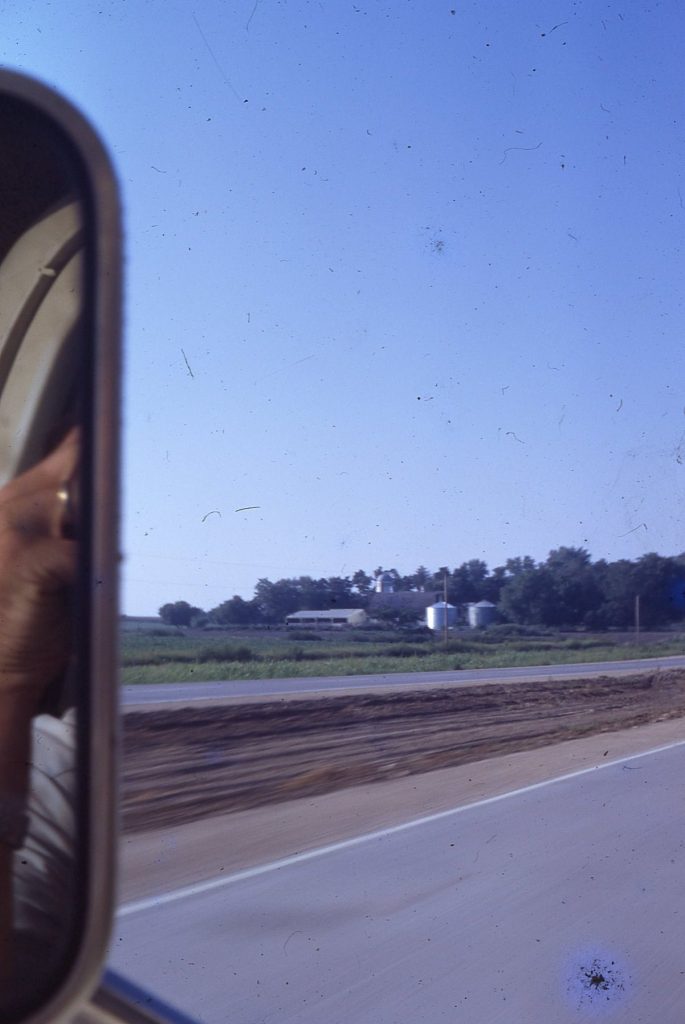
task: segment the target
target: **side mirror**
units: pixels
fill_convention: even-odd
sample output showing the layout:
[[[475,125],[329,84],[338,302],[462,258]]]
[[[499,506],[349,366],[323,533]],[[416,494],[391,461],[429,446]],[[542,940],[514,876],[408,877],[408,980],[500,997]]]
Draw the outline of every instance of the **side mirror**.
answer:
[[[120,233],[117,189],[110,163],[97,136],[77,111],[48,88],[19,75],[0,70],[0,726],[0,1020],[43,1022],[69,1014],[99,983],[111,922],[114,899],[117,610],[118,425],[119,409]]]

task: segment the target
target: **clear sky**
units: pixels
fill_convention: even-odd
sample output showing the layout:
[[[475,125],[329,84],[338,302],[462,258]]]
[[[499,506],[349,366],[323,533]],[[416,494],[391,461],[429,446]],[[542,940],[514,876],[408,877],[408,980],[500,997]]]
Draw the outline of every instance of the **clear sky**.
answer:
[[[685,225],[682,62],[685,22],[679,0],[567,0],[284,2],[3,0],[0,62],[35,73],[73,98],[96,125],[113,155],[122,187],[126,229],[126,361],[124,426],[123,611],[151,615],[164,603],[182,598],[207,609],[236,593],[249,598],[258,577],[345,575],[382,565],[404,572],[482,557],[492,567],[517,554],[542,559],[558,545],[585,545],[594,558],[634,558],[653,550],[672,555],[684,551],[685,396],[682,238]]]

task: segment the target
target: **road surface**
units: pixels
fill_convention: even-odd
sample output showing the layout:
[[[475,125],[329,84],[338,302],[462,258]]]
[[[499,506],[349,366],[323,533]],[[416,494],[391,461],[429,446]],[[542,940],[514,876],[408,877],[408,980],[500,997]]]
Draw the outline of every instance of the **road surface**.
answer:
[[[436,672],[389,673],[369,675],[204,682],[122,686],[122,701],[125,707],[160,704],[181,703],[240,697],[289,695],[336,691],[367,691],[371,689],[417,687],[425,685],[461,685],[506,682],[567,677],[578,678],[610,674],[623,674],[685,667],[685,655],[658,658],[588,663]]]
[[[445,1020],[476,1024],[523,1021],[550,1024],[603,1019],[629,1024],[681,1024],[685,1002],[685,962],[683,958],[685,846],[685,741],[538,782],[243,870],[221,872],[195,885],[166,889],[122,906],[113,937],[110,965],[207,1023],[300,1022],[304,1024],[415,1024]]]

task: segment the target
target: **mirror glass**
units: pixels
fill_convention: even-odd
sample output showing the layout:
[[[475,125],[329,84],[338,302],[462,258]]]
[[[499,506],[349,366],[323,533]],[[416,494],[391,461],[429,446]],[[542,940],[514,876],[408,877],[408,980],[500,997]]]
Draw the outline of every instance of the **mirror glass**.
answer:
[[[85,487],[83,448],[87,430],[89,347],[87,198],[80,159],[62,131],[30,102],[3,94],[0,102],[0,1018],[11,1019],[44,1001],[72,958],[80,917],[87,823],[81,809],[86,781],[82,763],[83,639],[87,634],[87,602],[84,597],[88,555],[88,516],[82,514],[80,497]]]

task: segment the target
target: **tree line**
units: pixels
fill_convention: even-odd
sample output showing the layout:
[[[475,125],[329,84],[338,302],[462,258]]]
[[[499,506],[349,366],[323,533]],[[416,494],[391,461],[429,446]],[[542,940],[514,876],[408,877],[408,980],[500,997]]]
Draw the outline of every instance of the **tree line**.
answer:
[[[158,612],[164,622],[177,625],[249,625],[282,623],[287,615],[300,610],[325,610],[368,606],[378,577],[383,573],[391,578],[394,591],[433,592],[442,599],[446,583],[448,601],[457,606],[486,599],[496,605],[501,620],[526,625],[599,629],[629,627],[634,624],[637,596],[641,626],[651,628],[682,620],[685,614],[685,555],[666,557],[651,552],[635,560],[593,561],[585,548],[561,547],[550,552],[545,562],[537,562],[529,556],[508,559],[505,564],[489,570],[485,562],[474,558],[453,569],[443,565],[434,571],[420,565],[413,574],[403,575],[396,570],[379,567],[369,574],[362,569],[347,577],[335,576],[317,579],[307,576],[277,580],[259,579],[251,600],[236,595],[207,611],[181,600],[163,605]]]

